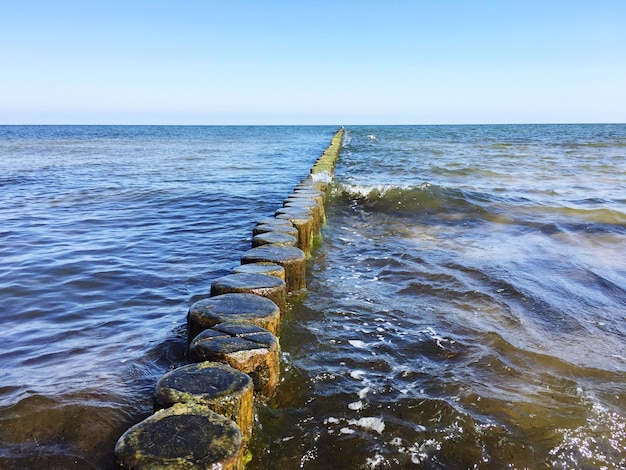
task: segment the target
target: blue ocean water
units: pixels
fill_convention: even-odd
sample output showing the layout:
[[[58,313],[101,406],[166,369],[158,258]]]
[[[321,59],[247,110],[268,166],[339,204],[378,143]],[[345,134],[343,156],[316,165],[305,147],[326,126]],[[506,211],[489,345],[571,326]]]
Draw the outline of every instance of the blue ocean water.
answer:
[[[120,126],[0,126],[0,260],[1,347],[0,352],[0,468],[112,468],[113,448],[121,433],[152,411],[151,397],[155,381],[172,366],[183,361],[185,316],[192,302],[208,295],[212,280],[231,271],[250,244],[252,229],[257,218],[271,216],[284,198],[307,173],[335,133],[336,127],[180,127]]]
[[[624,468],[626,462],[626,259],[623,248],[626,234],[626,125],[518,125],[510,126],[348,126],[327,207],[327,223],[309,266],[307,294],[294,300],[281,330],[282,380],[272,401],[258,405],[250,468]],[[151,413],[154,382],[168,369],[183,363],[185,313],[192,302],[206,295],[212,280],[231,271],[250,244],[253,222],[272,215],[326,147],[336,127],[0,126],[1,241],[0,299],[3,310],[0,358],[0,468],[111,468],[114,442],[128,427]]]
[[[347,127],[331,193],[326,222],[303,307],[289,318],[281,339],[286,363],[285,383],[264,420],[268,438],[256,450],[261,456],[257,468],[595,468],[620,469],[626,467],[626,140],[626,125],[520,125],[516,126],[443,126]]]

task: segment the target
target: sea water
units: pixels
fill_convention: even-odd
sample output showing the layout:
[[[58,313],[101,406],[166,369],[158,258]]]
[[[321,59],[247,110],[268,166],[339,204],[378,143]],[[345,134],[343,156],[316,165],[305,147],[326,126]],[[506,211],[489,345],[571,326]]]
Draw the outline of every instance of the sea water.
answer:
[[[347,127],[329,203],[322,242],[315,254],[307,297],[300,309],[287,319],[281,339],[285,364],[284,382],[270,407],[262,415],[257,468],[568,468],[626,468],[626,125],[520,125],[500,126]]]
[[[327,146],[337,127],[185,127],[115,126],[0,126],[0,468],[114,468],[113,446],[123,432],[152,412],[152,394],[156,381],[171,368],[184,363],[186,312],[192,303],[209,295],[211,281],[239,266],[241,253],[249,249],[253,226],[258,218],[271,216]]]
[[[348,126],[327,205],[327,221],[308,267],[308,291],[293,299],[281,329],[282,380],[272,401],[258,404],[249,468],[622,468],[626,467],[626,125],[517,125],[513,126]],[[153,385],[163,373],[184,363],[185,315],[191,303],[207,295],[212,280],[231,271],[249,245],[254,221],[272,215],[330,141],[337,127],[242,127],[18,126],[0,128],[1,241],[0,468],[113,468],[113,445],[125,430],[151,413]]]

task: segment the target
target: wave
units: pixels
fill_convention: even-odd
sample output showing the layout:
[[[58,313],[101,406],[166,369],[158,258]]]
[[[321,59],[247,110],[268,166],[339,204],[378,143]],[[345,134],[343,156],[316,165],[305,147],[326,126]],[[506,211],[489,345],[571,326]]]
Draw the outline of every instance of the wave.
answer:
[[[368,212],[407,217],[425,217],[436,216],[448,222],[459,221],[466,223],[479,220],[508,225],[514,225],[551,234],[563,232],[614,233],[623,233],[626,226],[626,213],[620,210],[620,201],[593,200],[573,201],[549,201],[533,198],[532,193],[525,197],[489,193],[467,189],[452,188],[426,183],[403,186],[389,184],[361,185],[337,182],[331,187],[330,195],[333,201]]]
[[[330,194],[332,199],[336,201],[347,201],[360,206],[365,210],[384,213],[400,213],[404,216],[408,213],[421,214],[427,214],[437,211],[471,212],[477,214],[481,214],[486,212],[479,200],[487,195],[471,195],[463,190],[447,188],[426,183],[415,186],[375,185],[355,185],[343,183],[339,183],[332,186]]]

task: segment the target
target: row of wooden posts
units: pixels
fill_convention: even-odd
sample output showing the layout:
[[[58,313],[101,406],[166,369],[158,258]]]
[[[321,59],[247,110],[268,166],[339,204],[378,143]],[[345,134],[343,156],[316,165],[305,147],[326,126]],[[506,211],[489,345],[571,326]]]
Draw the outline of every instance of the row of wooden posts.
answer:
[[[285,312],[287,296],[306,288],[305,270],[313,240],[319,233],[325,218],[324,205],[327,187],[332,178],[344,131],[342,127],[336,132],[330,144],[312,168],[308,177],[301,181],[273,217],[259,220],[253,231],[252,248],[241,256],[241,265],[230,274],[212,281],[210,296],[193,304],[187,315],[188,348],[187,355],[189,363],[166,374],[156,384],[154,396],[155,413],[126,431],[116,443],[115,453],[118,466],[129,469],[241,469],[244,465],[244,454],[252,433],[254,400],[270,398],[279,381],[279,349],[278,334],[281,317]]]

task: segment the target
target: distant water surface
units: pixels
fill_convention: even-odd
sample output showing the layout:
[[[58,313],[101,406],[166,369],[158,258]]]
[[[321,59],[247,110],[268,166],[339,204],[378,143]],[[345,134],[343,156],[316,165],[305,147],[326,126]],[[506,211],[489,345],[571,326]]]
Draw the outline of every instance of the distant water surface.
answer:
[[[171,367],[183,362],[185,314],[192,302],[209,294],[210,282],[238,265],[241,254],[249,247],[252,228],[257,218],[270,216],[289,192],[305,176],[334,134],[336,127],[4,126],[0,126],[0,307],[0,468],[112,468],[114,443],[123,432],[152,411],[151,397],[155,381]]]
[[[500,468],[626,469],[626,125],[517,125],[513,126],[444,126],[348,127],[327,212],[328,220],[312,268],[307,299],[286,321],[281,338],[285,361],[284,381],[271,406],[263,410],[253,468],[430,468],[435,469]]]

